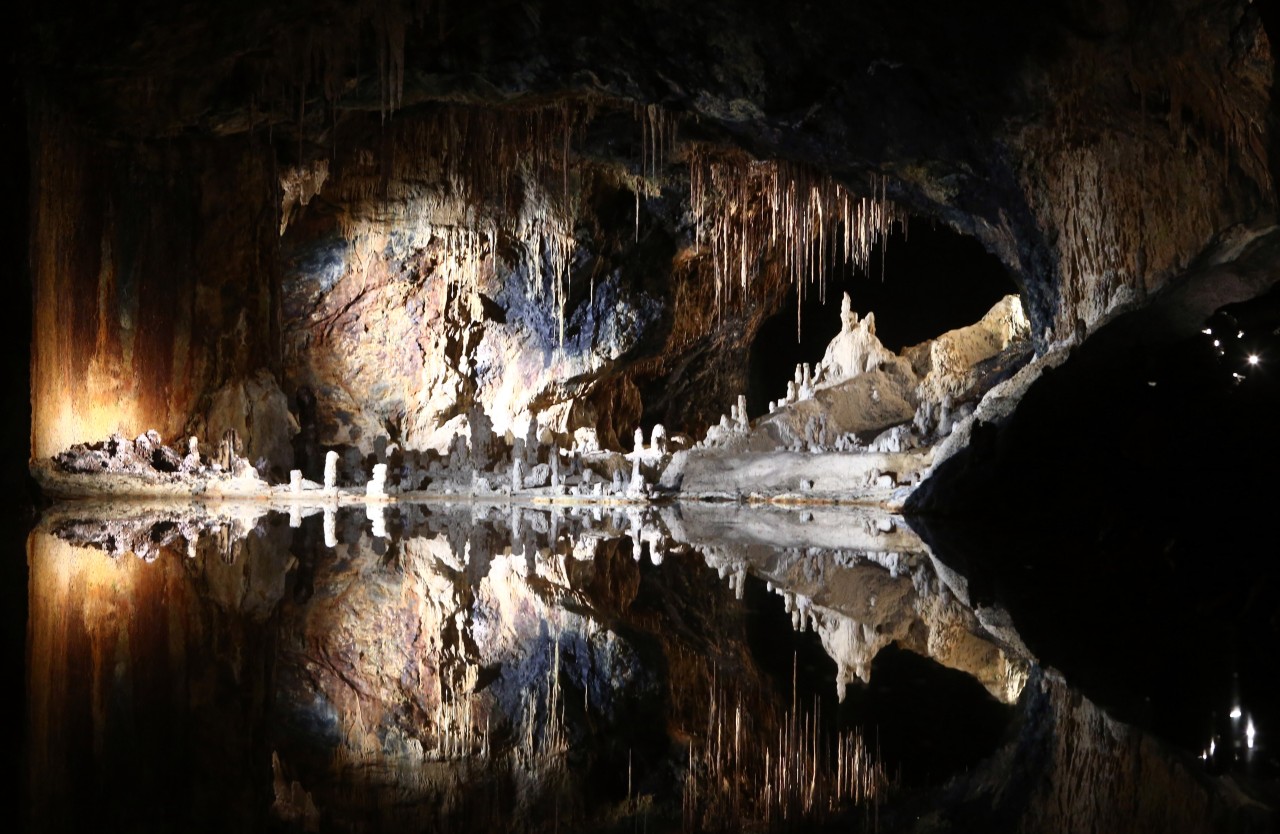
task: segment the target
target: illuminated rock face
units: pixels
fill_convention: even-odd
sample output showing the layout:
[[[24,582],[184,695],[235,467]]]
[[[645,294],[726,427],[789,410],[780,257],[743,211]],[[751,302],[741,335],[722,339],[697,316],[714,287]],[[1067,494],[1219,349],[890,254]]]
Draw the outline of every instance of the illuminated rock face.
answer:
[[[228,427],[239,429],[250,461],[265,456],[288,471],[290,422],[272,373],[279,361],[274,248],[271,161],[268,153],[229,148],[217,142],[197,141],[179,147],[105,146],[99,138],[59,119],[40,119],[33,127],[32,273],[35,319],[32,349],[32,454],[43,459],[78,442],[96,442],[116,431],[130,437],[152,427],[165,438],[184,436],[199,424],[204,441],[214,443]],[[256,418],[257,428],[245,432],[244,422]],[[228,398],[216,392],[235,389],[241,395]]]

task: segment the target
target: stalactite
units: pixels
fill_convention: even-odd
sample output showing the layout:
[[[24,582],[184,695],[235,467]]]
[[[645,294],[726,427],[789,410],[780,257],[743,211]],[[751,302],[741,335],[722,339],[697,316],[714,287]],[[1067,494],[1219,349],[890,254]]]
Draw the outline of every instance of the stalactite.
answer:
[[[854,198],[843,185],[802,165],[783,161],[758,161],[740,152],[715,154],[699,147],[690,156],[690,196],[697,245],[707,252],[713,265],[717,308],[732,301],[734,282],[742,298],[749,292],[751,279],[768,263],[773,261],[803,301],[807,286],[815,283],[823,294],[824,278],[830,263],[840,258],[855,268],[865,268],[875,245],[886,238],[894,222],[905,223],[887,197],[887,179],[873,177],[869,185],[870,197]]]
[[[639,241],[641,204],[643,198],[660,196],[662,174],[667,160],[674,155],[678,121],[676,115],[658,105],[652,104],[645,105],[635,104],[633,110],[634,116],[641,128],[639,169],[631,184],[635,199],[635,239]]]

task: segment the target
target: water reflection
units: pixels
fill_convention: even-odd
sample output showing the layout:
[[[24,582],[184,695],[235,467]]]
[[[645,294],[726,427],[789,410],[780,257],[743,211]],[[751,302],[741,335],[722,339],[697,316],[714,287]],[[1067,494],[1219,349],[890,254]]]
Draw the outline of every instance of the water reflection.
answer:
[[[910,663],[881,702],[866,686],[882,653],[907,650],[961,674],[991,704],[1015,704],[1032,681],[1040,699],[1058,698],[1059,683],[1044,679],[1001,611],[972,606],[966,582],[935,559],[902,518],[866,510],[697,504],[641,507],[456,504],[271,510],[263,504],[58,506],[30,537],[29,709],[32,828],[45,831],[99,824],[128,829],[460,830],[763,829],[832,822],[859,828],[891,827],[896,763],[881,761],[879,739],[915,732],[921,713],[954,696]],[[994,751],[1008,717],[991,724],[983,751]],[[935,767],[918,768],[937,785],[948,775]],[[892,701],[913,705],[899,714],[884,706]],[[883,749],[929,749],[887,741]]]

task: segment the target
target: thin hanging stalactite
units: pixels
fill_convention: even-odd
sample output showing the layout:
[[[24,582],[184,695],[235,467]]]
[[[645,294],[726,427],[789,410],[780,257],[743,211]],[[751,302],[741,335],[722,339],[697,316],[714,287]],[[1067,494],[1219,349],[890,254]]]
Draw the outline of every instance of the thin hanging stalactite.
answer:
[[[716,307],[718,314],[734,299],[733,284],[738,284],[738,301],[746,300],[751,281],[770,262],[777,262],[782,275],[794,286],[798,301],[803,302],[808,284],[817,283],[820,300],[825,301],[825,276],[829,267],[839,256],[854,269],[865,269],[876,244],[886,240],[894,222],[905,223],[887,197],[887,178],[873,176],[869,189],[871,196],[854,199],[843,185],[802,165],[781,161],[759,161],[739,152],[714,153],[698,147],[690,156],[690,201],[697,245],[708,253],[714,274]],[[801,326],[798,303],[797,338]]]

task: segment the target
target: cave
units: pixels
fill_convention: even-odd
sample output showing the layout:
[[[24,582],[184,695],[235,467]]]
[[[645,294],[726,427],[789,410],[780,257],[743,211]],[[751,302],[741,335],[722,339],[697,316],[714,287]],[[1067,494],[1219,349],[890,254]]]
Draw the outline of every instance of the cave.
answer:
[[[876,316],[877,335],[886,347],[897,352],[975,322],[1005,296],[1018,292],[1005,267],[976,240],[930,222],[917,220],[913,228],[909,217],[902,226],[897,226],[876,246],[865,266],[855,271],[839,260],[820,286],[790,296],[780,311],[762,323],[750,349],[747,395],[748,414],[754,419],[764,413],[767,402],[784,392],[797,364],[816,364],[840,329],[834,310],[842,294],[849,294],[859,312]]]
[[[1244,0],[1152,6],[1139,0],[892,4],[491,2],[45,4],[20,13],[9,28],[8,288],[3,335],[10,392],[3,422],[6,658],[23,683],[7,758],[20,779],[13,814],[23,830],[192,831],[1273,831],[1280,820],[1280,572],[1273,556],[1280,401],[1280,140],[1274,7]]]

